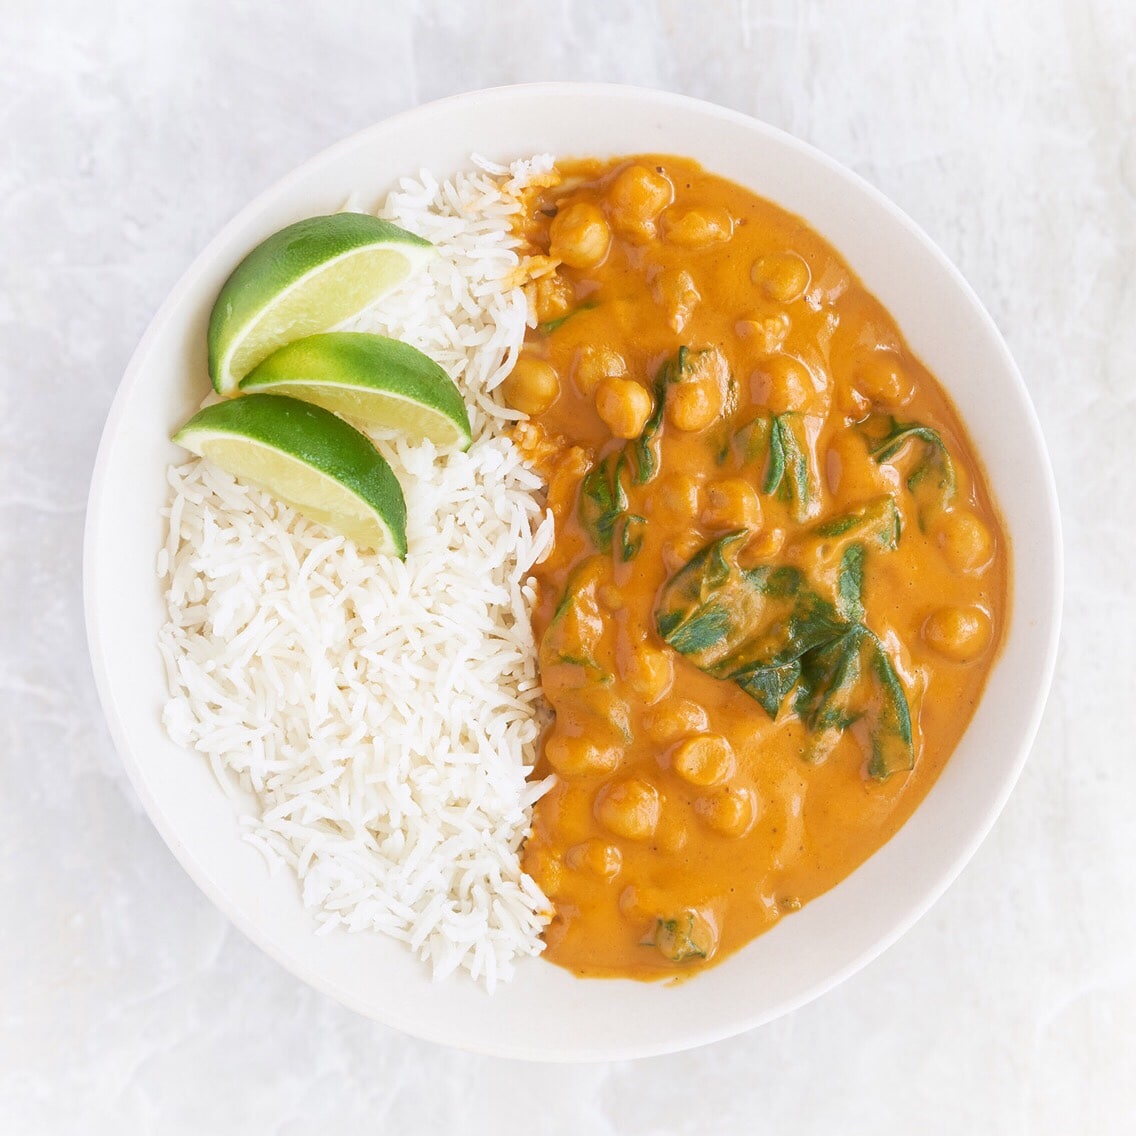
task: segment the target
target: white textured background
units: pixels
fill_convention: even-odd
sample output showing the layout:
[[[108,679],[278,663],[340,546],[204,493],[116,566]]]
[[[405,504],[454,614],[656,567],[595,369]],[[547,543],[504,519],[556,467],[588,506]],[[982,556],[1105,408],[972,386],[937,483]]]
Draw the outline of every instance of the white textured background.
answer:
[[[1136,1132],[1136,525],[1133,514],[1136,395],[1136,7],[1131,0],[924,0],[915,3],[728,0],[255,3],[218,0],[0,0],[0,974],[0,1131],[7,1133],[288,1133],[841,1134],[1124,1134]],[[990,308],[1021,365],[1050,443],[1059,483],[1068,558],[1065,632],[1055,687],[1033,756],[1007,810],[975,860],[930,915],[872,966],[818,1002],[757,1032],[682,1055],[624,1064],[555,1068],[461,1055],[391,1033],[306,989],[231,929],[180,870],[139,808],[103,727],[85,654],[80,591],[81,532],[88,481],[102,423],[123,369],[149,318],[196,252],[241,205],[299,162],[356,129],[419,102],[484,85],[549,79],[611,80],[668,88],[749,112],[816,144],[888,193],[945,248]]]

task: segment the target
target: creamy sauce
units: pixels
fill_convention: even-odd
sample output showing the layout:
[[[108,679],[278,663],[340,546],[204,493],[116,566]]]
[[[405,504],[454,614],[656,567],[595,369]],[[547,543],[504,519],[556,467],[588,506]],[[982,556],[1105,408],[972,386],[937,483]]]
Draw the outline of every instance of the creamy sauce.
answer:
[[[911,353],[892,319],[827,243],[798,218],[681,158],[651,157],[562,165],[563,182],[532,198],[527,235],[557,269],[531,287],[539,320],[505,392],[530,418],[517,437],[546,478],[557,527],[554,551],[537,569],[539,599],[535,616],[544,692],[555,714],[538,773],[557,772],[558,784],[537,806],[523,862],[556,906],[545,957],[580,974],[655,978],[685,974],[719,961],[848,875],[897,831],[932,786],[973,714],[1008,618],[1009,558],[1005,537],[961,421],[937,382]],[[762,668],[794,654],[781,672]]]

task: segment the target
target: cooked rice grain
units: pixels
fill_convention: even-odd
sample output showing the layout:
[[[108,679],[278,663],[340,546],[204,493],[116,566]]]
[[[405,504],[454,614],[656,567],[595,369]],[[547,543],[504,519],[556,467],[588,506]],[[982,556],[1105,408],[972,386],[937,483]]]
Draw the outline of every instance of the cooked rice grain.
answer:
[[[321,929],[378,930],[407,943],[439,978],[462,966],[489,987],[511,976],[516,957],[538,954],[551,905],[520,868],[519,851],[544,784],[528,781],[540,727],[539,685],[529,615],[533,596],[527,573],[552,541],[551,522],[538,503],[539,484],[502,430],[514,417],[492,395],[521,348],[527,317],[510,223],[517,189],[552,165],[545,157],[506,169],[488,164],[440,185],[427,174],[400,182],[379,213],[437,243],[442,255],[425,271],[351,325],[409,341],[436,359],[461,386],[469,404],[474,443],[464,455],[375,435],[406,491],[409,553],[405,562],[367,555],[258,490],[197,459],[169,470],[168,538],[157,556],[169,614],[159,640],[171,693],[162,718],[173,741],[202,752],[230,793],[256,806],[240,819],[247,838],[273,862],[290,864]]]

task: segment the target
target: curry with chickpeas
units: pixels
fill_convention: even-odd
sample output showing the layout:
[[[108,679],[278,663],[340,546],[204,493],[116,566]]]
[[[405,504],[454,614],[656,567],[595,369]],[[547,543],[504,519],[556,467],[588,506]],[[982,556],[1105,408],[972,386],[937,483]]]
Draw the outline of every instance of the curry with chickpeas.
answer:
[[[542,275],[529,285],[536,322],[503,393],[526,417],[515,436],[544,478],[555,523],[555,547],[535,571],[541,681],[553,718],[543,740],[542,771],[556,773],[556,786],[537,803],[523,862],[556,908],[546,936],[548,958],[580,974],[653,978],[687,973],[719,961],[849,874],[898,830],[934,782],[973,714],[1008,617],[1009,549],[966,432],[944,392],[908,348],[891,318],[825,241],[798,218],[687,160],[655,156],[563,164],[559,183],[534,193],[522,220]]]

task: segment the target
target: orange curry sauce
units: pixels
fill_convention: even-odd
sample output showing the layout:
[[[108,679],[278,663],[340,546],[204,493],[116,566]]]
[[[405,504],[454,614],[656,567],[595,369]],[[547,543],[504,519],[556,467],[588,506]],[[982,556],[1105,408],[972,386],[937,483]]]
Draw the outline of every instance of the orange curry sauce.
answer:
[[[545,479],[556,524],[555,547],[534,572],[540,585],[534,617],[544,691],[553,713],[537,774],[557,773],[557,784],[537,805],[523,863],[554,904],[545,957],[580,974],[648,979],[686,974],[719,961],[849,874],[897,831],[931,787],[973,714],[1008,614],[1009,549],[964,428],[944,392],[909,350],[894,322],[827,243],[798,218],[682,158],[653,156],[563,164],[560,184],[532,193],[523,223],[545,275],[528,286],[538,320],[504,393],[527,417],[516,438]]]

